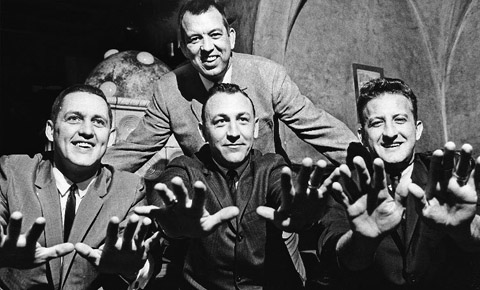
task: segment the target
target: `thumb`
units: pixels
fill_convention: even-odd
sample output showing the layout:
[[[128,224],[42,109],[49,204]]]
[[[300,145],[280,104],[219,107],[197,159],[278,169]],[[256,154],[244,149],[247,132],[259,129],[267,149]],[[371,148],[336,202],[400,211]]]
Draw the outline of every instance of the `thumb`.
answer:
[[[87,245],[83,243],[79,243],[75,244],[75,249],[78,254],[87,260],[91,263],[97,266],[99,265],[101,256],[101,251],[97,250],[94,249]]]
[[[222,223],[231,219],[235,217],[239,214],[239,210],[237,207],[233,206],[229,206],[229,207],[224,208],[215,213],[215,214],[211,215],[208,221],[205,226],[205,230],[210,232],[220,225]]]
[[[50,248],[53,252],[51,256],[49,256],[55,258],[57,257],[61,257],[73,251],[74,251],[74,245],[71,243],[63,243],[54,246]]]

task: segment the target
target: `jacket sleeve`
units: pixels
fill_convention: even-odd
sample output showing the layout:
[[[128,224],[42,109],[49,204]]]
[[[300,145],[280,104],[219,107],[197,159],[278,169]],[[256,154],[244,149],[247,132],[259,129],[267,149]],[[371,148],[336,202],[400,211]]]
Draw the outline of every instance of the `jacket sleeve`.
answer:
[[[273,100],[274,111],[278,115],[280,120],[288,126],[299,138],[313,146],[316,150],[322,154],[331,162],[335,165],[345,163],[346,154],[346,150],[350,142],[358,142],[358,140],[351,130],[345,124],[322,109],[315,106],[310,99],[300,93],[299,89],[295,83],[291,80],[282,66],[278,65],[275,72],[272,84]]]
[[[168,113],[165,106],[164,97],[161,88],[162,78],[155,85],[154,95],[146,110],[145,114],[142,118],[137,126],[129,135],[125,141],[115,144],[107,149],[107,151],[103,159],[103,163],[111,165],[117,169],[131,172],[135,172],[139,169],[146,163],[153,158],[155,154],[163,148],[172,134]]]

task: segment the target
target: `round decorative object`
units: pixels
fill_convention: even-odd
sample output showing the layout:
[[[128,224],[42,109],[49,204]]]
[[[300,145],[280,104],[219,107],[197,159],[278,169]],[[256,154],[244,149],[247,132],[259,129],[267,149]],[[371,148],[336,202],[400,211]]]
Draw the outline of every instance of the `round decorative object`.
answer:
[[[118,50],[111,49],[104,54],[106,58],[95,67],[90,73],[85,82],[103,90],[107,97],[114,97],[144,100],[149,101],[153,94],[153,83],[170,70],[168,66],[150,53],[132,50],[120,52],[114,52]]]

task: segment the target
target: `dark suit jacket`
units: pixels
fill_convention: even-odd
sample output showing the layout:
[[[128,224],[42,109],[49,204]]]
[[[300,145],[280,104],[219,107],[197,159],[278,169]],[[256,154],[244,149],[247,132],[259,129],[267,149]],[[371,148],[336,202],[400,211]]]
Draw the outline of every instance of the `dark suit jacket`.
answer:
[[[63,230],[59,195],[52,172],[53,154],[44,153],[31,156],[21,155],[1,156],[0,161],[0,225],[5,229],[11,215],[15,210],[23,213],[23,223],[22,232],[26,231],[34,222],[37,217],[43,216],[46,220],[45,230],[38,242],[46,248],[63,242]],[[124,221],[121,227],[123,227],[127,217],[132,211],[134,206],[144,204],[144,190],[143,181],[137,176],[131,173],[115,171],[110,167],[102,167],[96,180],[80,203],[73,225],[69,239],[73,243],[82,242],[96,249],[104,243],[108,223],[111,217],[115,216]],[[54,259],[45,265],[28,270],[21,270],[9,268],[0,268],[0,284],[7,289],[98,289],[103,283],[103,287],[117,285],[112,279],[119,278],[114,275],[100,275],[92,264],[74,252],[63,257],[63,266],[61,259]]]
[[[232,55],[232,82],[244,89],[255,105],[256,115],[259,119],[259,136],[253,147],[265,153],[283,153],[278,137],[278,128],[275,123],[278,118],[302,139],[313,146],[335,163],[344,163],[348,144],[358,140],[346,125],[323,110],[317,107],[306,97],[301,94],[295,83],[291,80],[282,66],[262,57],[238,53]],[[201,120],[201,110],[206,98],[207,92],[197,72],[190,63],[164,75],[155,83],[155,93],[143,119],[135,130],[130,134],[125,143],[116,144],[108,149],[104,161],[118,169],[133,171],[138,169],[164,147],[169,137],[173,133],[185,155],[192,156],[203,146],[204,142],[197,125]]]
[[[262,155],[259,151],[252,150],[250,162],[239,178],[237,189],[237,198],[231,198],[224,176],[212,160],[208,146],[204,146],[193,158],[184,156],[173,159],[160,177],[160,181],[170,186],[170,180],[177,175],[182,178],[189,193],[193,191],[193,183],[198,180],[203,182],[207,188],[205,208],[208,212],[212,214],[225,207],[235,205],[240,209],[239,217],[223,224],[207,237],[189,240],[183,269],[184,289],[233,289],[237,287],[241,289],[297,289],[301,283],[281,236],[281,231],[261,218],[256,212],[256,208],[261,205],[267,205],[277,208],[280,203],[280,176],[281,170],[286,164],[279,155],[271,154]],[[162,204],[160,197],[156,195],[148,195],[149,202],[158,205]]]
[[[336,243],[340,237],[350,229],[345,210],[335,202],[331,202],[326,216],[322,219],[321,224],[323,231],[319,240],[319,251],[320,259],[330,267],[330,274],[338,277],[346,288],[355,289],[448,289],[453,285],[449,281],[453,277],[448,274],[453,272],[450,257],[461,253],[450,238],[443,233],[429,227],[420,220],[416,212],[413,196],[408,196],[406,202],[406,216],[405,233],[401,243],[406,249],[405,261],[391,235],[385,237],[377,249],[374,264],[366,270],[356,273],[340,271],[336,273],[331,269],[338,268],[335,252]],[[425,155],[416,154],[413,171],[411,177],[413,182],[425,189],[428,175],[428,159]],[[465,289],[453,287],[457,289]]]

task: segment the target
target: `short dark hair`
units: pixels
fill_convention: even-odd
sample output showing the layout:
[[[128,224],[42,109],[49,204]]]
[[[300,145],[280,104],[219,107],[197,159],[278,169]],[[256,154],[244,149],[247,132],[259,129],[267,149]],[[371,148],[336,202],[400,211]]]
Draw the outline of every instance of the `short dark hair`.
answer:
[[[360,94],[357,101],[357,112],[358,120],[363,128],[365,124],[364,111],[366,106],[369,102],[375,98],[380,96],[386,93],[396,94],[400,94],[404,96],[411,102],[412,106],[412,110],[415,122],[418,118],[417,113],[417,98],[410,87],[403,81],[399,79],[391,78],[378,78],[369,81],[362,85],[360,89]]]
[[[255,118],[255,114],[256,116],[254,103],[244,90],[241,89],[238,85],[229,83],[218,83],[213,86],[213,87],[209,89],[208,93],[207,98],[202,108],[202,115],[201,113],[202,122],[204,123],[206,122],[205,109],[207,104],[211,97],[218,93],[222,93],[231,94],[240,93],[248,99],[251,104],[254,116]]]
[[[206,12],[211,8],[217,9],[222,16],[224,25],[228,32],[230,28],[224,9],[223,5],[215,2],[214,0],[189,0],[181,7],[178,16],[177,23],[180,34],[180,40],[182,44],[186,44],[186,36],[182,26],[182,22],[184,15],[188,12],[194,15],[198,15],[202,14]]]
[[[112,126],[113,116],[111,108],[103,91],[98,88],[85,84],[77,84],[66,88],[61,92],[59,94],[54,101],[51,109],[50,120],[55,123],[59,113],[62,108],[63,102],[66,96],[72,93],[80,92],[84,92],[96,95],[103,99],[107,105],[108,110],[108,114],[110,121],[110,126]]]

